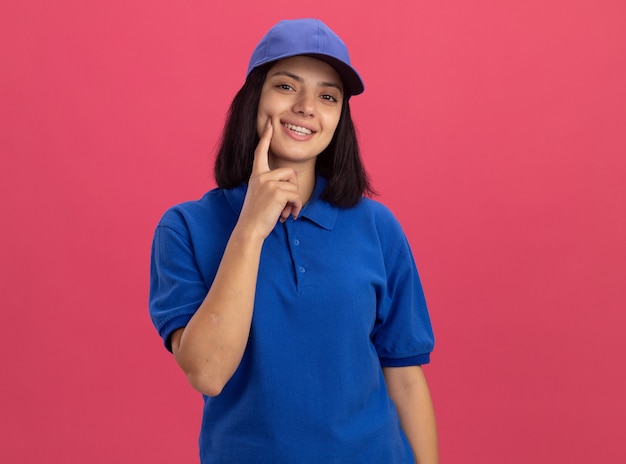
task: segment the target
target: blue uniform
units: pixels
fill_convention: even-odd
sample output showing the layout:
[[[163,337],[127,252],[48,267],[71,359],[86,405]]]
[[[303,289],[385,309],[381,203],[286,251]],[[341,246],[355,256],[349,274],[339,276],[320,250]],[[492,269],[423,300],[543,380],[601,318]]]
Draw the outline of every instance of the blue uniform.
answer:
[[[262,250],[251,331],[246,351],[238,369],[217,397],[204,397],[204,411],[200,442],[201,462],[214,464],[233,463],[414,463],[411,448],[401,428],[396,410],[387,393],[381,366],[402,366],[428,363],[434,340],[421,284],[406,237],[391,212],[379,202],[364,198],[353,208],[338,208],[319,198],[327,182],[318,176],[315,191],[297,219],[279,223],[265,240]],[[171,332],[185,326],[205,297],[217,271],[225,246],[241,212],[247,186],[229,190],[213,189],[199,200],[175,206],[164,215],[156,230],[152,249],[150,304],[151,317],[168,348]]]

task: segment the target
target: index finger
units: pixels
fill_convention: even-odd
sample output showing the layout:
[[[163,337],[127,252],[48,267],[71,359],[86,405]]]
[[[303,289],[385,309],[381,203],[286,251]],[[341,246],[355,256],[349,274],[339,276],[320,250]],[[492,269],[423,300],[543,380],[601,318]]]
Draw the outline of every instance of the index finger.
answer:
[[[269,149],[271,140],[273,133],[273,128],[271,123],[271,119],[268,118],[265,128],[261,136],[258,144],[255,150],[253,163],[252,172],[258,174],[270,171],[269,162]]]

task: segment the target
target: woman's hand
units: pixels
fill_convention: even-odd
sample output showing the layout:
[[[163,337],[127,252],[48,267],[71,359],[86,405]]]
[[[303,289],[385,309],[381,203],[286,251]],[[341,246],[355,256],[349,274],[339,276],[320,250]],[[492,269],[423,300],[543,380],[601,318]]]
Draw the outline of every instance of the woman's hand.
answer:
[[[264,239],[274,228],[278,220],[284,222],[291,215],[297,218],[303,206],[298,191],[298,181],[295,171],[290,168],[280,168],[272,170],[269,165],[269,149],[273,131],[269,118],[255,151],[252,171],[248,185],[248,189],[240,217],[238,226],[243,227],[258,234]]]

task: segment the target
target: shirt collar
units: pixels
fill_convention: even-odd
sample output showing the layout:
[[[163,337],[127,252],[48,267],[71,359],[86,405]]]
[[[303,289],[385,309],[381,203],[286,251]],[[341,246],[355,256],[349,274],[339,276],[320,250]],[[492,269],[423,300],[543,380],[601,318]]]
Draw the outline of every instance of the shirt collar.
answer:
[[[327,184],[327,180],[323,177],[318,175],[316,179],[316,184],[310,200],[306,204],[300,214],[300,218],[305,218],[328,230],[333,230],[338,214],[338,207],[337,207],[320,198]],[[244,183],[232,189],[224,190],[225,195],[233,210],[239,215],[241,211],[247,190],[247,185]]]
[[[337,207],[322,199],[321,196],[327,185],[327,179],[318,175],[316,179],[316,184],[311,197],[301,212],[300,217],[304,217],[314,222],[320,226],[328,230],[333,230],[338,214],[338,207]]]

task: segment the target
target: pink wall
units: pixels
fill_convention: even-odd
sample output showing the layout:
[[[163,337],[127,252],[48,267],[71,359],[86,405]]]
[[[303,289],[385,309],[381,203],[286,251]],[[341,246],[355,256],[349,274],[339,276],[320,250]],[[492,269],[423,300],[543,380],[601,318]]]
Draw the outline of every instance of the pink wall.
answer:
[[[194,462],[201,403],[163,347],[147,316],[149,249],[153,228],[166,206],[198,197],[211,186],[212,153],[228,103],[243,80],[249,52],[268,27],[282,17],[319,16],[344,37],[366,82],[366,93],[352,101],[366,162],[383,200],[400,219],[413,246],[427,293],[438,344],[428,371],[440,425],[442,463],[549,463],[626,462],[626,381],[624,372],[626,309],[626,4],[623,0],[439,1],[318,1],[313,9],[287,2],[239,2],[114,0],[106,2],[25,0],[0,5],[1,60],[0,271],[2,314],[0,455],[3,462],[116,463]]]

